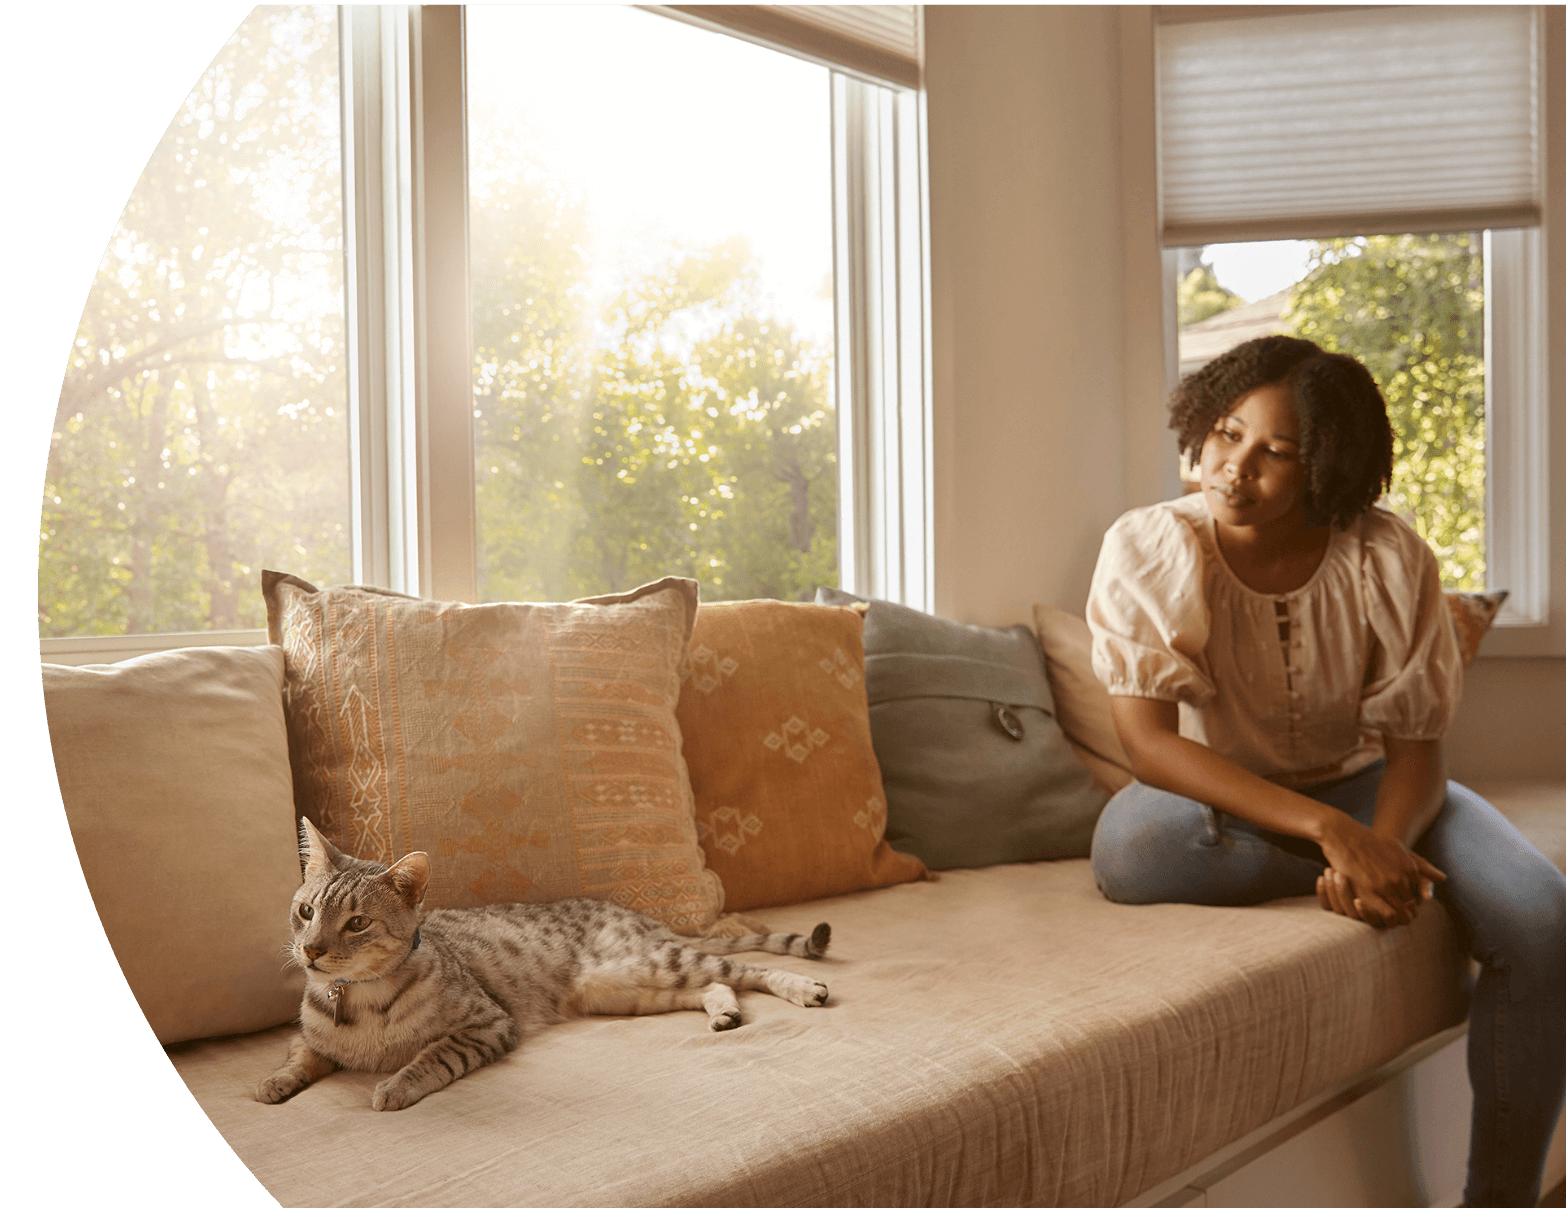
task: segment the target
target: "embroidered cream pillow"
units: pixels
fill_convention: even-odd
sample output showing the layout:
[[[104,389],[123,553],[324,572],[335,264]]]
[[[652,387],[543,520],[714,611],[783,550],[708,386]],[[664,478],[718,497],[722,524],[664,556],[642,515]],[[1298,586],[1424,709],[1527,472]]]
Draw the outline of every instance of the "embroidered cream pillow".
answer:
[[[341,850],[389,864],[412,850],[427,851],[434,867],[426,905],[452,907],[585,896],[616,901],[685,932],[709,925],[722,908],[722,884],[704,865],[674,709],[698,596],[694,580],[668,578],[622,595],[572,603],[456,605],[354,587],[321,588],[269,570],[262,575],[271,639],[285,649],[285,697],[296,806]]]
[[[722,877],[727,910],[738,911],[808,900],[925,877],[921,860],[894,850],[885,842],[886,800],[870,737],[862,644],[863,615],[854,609],[765,600],[704,604],[699,610],[678,712],[695,799],[698,827],[708,866]]]

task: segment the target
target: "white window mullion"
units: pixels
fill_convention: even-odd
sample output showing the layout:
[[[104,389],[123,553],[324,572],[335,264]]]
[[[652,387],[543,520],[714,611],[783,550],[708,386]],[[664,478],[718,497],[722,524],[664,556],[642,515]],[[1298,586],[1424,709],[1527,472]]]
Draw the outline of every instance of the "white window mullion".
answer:
[[[839,486],[838,525],[839,585],[845,590],[857,593],[869,591],[873,560],[870,551],[870,465],[868,366],[858,353],[868,342],[864,295],[864,205],[865,123],[860,112],[864,104],[863,90],[842,74],[832,73],[832,103],[834,280],[835,320],[834,388],[837,430]]]
[[[928,376],[925,369],[926,283],[923,268],[925,214],[918,96],[833,75],[836,225],[837,367],[840,468],[839,577],[844,589],[926,609],[931,602]]]
[[[352,199],[347,202],[349,327],[357,341],[350,370],[355,580],[411,594],[458,600],[476,599],[466,204],[466,158],[460,9],[409,6],[350,6],[344,25],[344,69],[350,114],[345,123],[345,176]]]
[[[412,216],[409,224],[413,267],[413,326],[408,344],[414,360],[415,406],[405,420],[417,440],[412,472],[416,480],[417,594],[444,600],[477,601],[471,318],[467,210],[468,203],[465,54],[462,7],[446,4],[411,8],[409,69]]]
[[[353,579],[358,582],[405,591],[417,591],[417,564],[409,565],[408,513],[404,452],[410,447],[403,415],[411,364],[403,333],[410,326],[412,311],[408,218],[407,63],[406,9],[398,6],[351,6],[343,9],[342,34],[344,190],[346,312],[353,345],[349,358],[351,500],[353,521]]]
[[[933,504],[931,452],[933,441],[933,405],[925,352],[930,343],[928,292],[928,195],[926,165],[921,149],[924,145],[924,95],[901,91],[895,95],[896,149],[898,168],[897,222],[898,226],[899,398],[902,463],[900,512],[904,574],[901,602],[925,611],[933,607]]]
[[[1486,481],[1487,585],[1511,592],[1496,624],[1508,626],[1543,625],[1548,620],[1548,413],[1543,388],[1543,300],[1538,229],[1487,231],[1485,245]]]

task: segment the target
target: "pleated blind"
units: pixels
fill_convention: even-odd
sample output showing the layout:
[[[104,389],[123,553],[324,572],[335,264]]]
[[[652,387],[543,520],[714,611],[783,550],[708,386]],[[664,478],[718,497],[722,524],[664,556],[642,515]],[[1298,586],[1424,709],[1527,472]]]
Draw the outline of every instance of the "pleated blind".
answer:
[[[1534,225],[1540,216],[1540,135],[1536,9],[1524,6],[1419,6],[1353,9],[1164,7],[1157,10],[1159,173],[1164,243],[1167,247],[1225,241]]]
[[[791,51],[818,62],[882,81],[918,88],[922,82],[922,26],[920,5],[847,6],[767,5],[684,5],[646,7]]]

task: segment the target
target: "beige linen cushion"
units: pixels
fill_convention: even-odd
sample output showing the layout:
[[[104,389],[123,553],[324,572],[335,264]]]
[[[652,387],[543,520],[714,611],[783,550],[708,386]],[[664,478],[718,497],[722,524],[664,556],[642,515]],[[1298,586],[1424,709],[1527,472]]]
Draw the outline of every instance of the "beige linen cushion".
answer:
[[[282,703],[283,657],[279,649],[210,647],[152,654],[112,666],[42,667],[43,687],[58,780],[82,869],[104,928],[128,983],[160,1043],[252,1031],[286,1022],[297,1014],[303,987],[302,973],[282,968],[291,898],[301,880]]]
[[[928,876],[919,858],[892,849],[885,840],[886,799],[871,739],[864,673],[863,614],[857,609],[767,600],[702,605],[698,615],[678,710],[706,862],[723,878],[728,909],[735,911],[814,899]]]
[[[1131,763],[1112,721],[1109,694],[1093,672],[1091,664],[1091,633],[1084,618],[1041,604],[1033,605],[1034,628],[1046,661],[1046,671],[1057,712],[1056,720],[1080,759],[1100,785],[1113,794],[1132,781]]]
[[[416,849],[430,854],[434,870],[425,901],[430,908],[583,897],[612,900],[685,932],[707,927],[722,909],[722,885],[704,864],[674,709],[697,602],[697,583],[671,577],[622,595],[568,603],[446,604],[353,586],[320,589],[286,574],[263,572],[270,635],[286,653],[285,703],[297,807],[342,851],[387,864]]]

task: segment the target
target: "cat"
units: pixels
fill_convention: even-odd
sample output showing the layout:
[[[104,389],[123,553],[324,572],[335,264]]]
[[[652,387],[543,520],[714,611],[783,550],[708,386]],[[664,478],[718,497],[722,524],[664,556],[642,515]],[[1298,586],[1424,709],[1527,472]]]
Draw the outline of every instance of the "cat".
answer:
[[[373,1089],[372,1108],[398,1111],[508,1053],[528,1036],[553,1023],[588,1014],[646,1014],[703,1008],[714,1031],[730,1030],[741,1022],[736,989],[759,989],[804,1007],[821,1007],[829,997],[826,985],[795,972],[732,962],[720,954],[756,950],[819,959],[830,943],[830,926],[821,922],[808,937],[775,934],[700,940],[681,939],[647,916],[609,902],[585,899],[423,911],[422,902],[431,872],[427,854],[412,852],[389,866],[348,856],[333,847],[307,819],[300,820],[303,883],[292,899],[290,958],[307,973],[298,1034],[291,1042],[284,1065],[258,1085],[254,1096],[263,1103],[278,1104],[339,1067],[391,1075]]]

